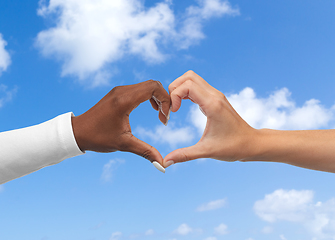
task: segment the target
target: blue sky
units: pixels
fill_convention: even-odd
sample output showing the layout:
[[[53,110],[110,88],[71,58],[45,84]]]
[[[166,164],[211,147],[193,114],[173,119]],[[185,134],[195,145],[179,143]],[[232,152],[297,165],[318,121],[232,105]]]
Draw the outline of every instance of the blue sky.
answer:
[[[160,1],[54,0],[41,2],[12,0],[0,2],[0,132],[37,124],[69,111],[77,115],[86,111],[115,86],[136,83],[150,79],[160,80],[166,89],[174,79],[191,69],[225,94],[243,118],[255,128],[268,127],[278,129],[317,129],[334,128],[335,50],[335,2],[330,0],[320,1],[303,0],[289,1],[232,1],[212,0]],[[90,152],[12,181],[0,186],[0,239],[13,240],[126,240],[130,239],[181,240],[278,240],[335,239],[335,213],[334,174],[313,171],[277,163],[230,163],[204,159],[172,166],[163,174],[155,169],[148,161],[130,153],[102,154]],[[206,119],[192,103],[185,101],[178,113],[172,115],[168,127],[162,126],[148,102],[142,104],[129,117],[135,135],[156,147],[164,156],[174,149],[194,144],[200,137]]]

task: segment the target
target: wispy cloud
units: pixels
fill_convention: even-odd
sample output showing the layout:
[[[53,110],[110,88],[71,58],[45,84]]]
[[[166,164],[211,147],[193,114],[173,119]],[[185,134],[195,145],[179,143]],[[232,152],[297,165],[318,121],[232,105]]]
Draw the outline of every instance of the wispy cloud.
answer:
[[[226,224],[222,223],[220,225],[215,228],[215,234],[220,235],[224,235],[228,234],[228,228]]]
[[[327,108],[322,105],[319,100],[313,99],[308,100],[301,106],[297,106],[294,100],[290,99],[291,93],[287,88],[283,88],[274,92],[266,98],[259,98],[252,88],[247,87],[238,93],[225,95],[231,104],[247,123],[256,128],[269,128],[286,130],[291,129],[299,130],[306,129],[315,129],[327,127],[334,119],[335,106]],[[192,120],[193,125],[202,133],[205,128],[207,119],[200,111],[197,106],[193,106],[190,110],[189,114]]]
[[[204,38],[204,34],[202,30],[203,22],[215,17],[228,16],[234,16],[239,14],[239,10],[232,7],[227,0],[198,0],[199,6],[189,6],[181,17],[175,15],[172,8],[172,0],[167,0],[157,3],[154,7],[144,7],[144,1],[138,0],[85,0],[50,0],[48,5],[44,1],[40,1],[40,6],[37,13],[44,18],[53,20],[55,26],[40,32],[36,39],[36,45],[45,57],[54,57],[62,63],[62,76],[69,75],[75,75],[83,82],[89,78],[92,85],[106,84],[111,75],[110,70],[110,64],[115,62],[128,55],[135,55],[150,63],[159,63],[165,61],[167,55],[163,53],[164,48],[175,46],[175,49],[187,48]]]
[[[192,45],[198,43],[200,39],[206,38],[202,30],[204,21],[209,19],[213,17],[220,17],[224,15],[236,16],[240,14],[238,8],[233,8],[228,1],[214,0],[201,0],[197,2],[199,2],[199,6],[191,6],[186,9],[185,18],[180,31],[179,36],[176,33],[175,36],[181,40],[176,42],[178,43],[180,48],[186,49]]]
[[[155,235],[153,234],[155,233],[153,229],[150,229],[146,231],[145,234],[147,236]]]
[[[300,191],[294,190],[286,191],[288,190],[279,189],[270,194],[267,194],[264,199],[257,201],[254,205],[254,209],[257,215],[262,219],[268,222],[274,222],[278,220],[297,221],[303,221],[306,217],[306,210],[312,203],[314,194],[311,190],[306,190]]]
[[[134,132],[135,134],[140,136],[140,138],[147,139],[151,139],[152,141],[164,144],[168,144],[172,148],[174,148],[180,144],[190,143],[194,138],[194,129],[190,127],[181,127],[179,128],[174,126],[173,122],[170,122],[168,126],[161,126],[163,125],[156,126],[154,130],[144,129],[146,128],[141,127],[137,127]]]
[[[8,52],[5,48],[7,44],[7,43],[3,38],[2,34],[0,32],[0,76],[2,72],[7,70],[8,66],[11,64],[11,60],[10,56]]]
[[[106,182],[110,182],[111,181],[114,174],[114,172],[119,166],[125,162],[125,160],[119,159],[113,159],[111,160],[103,166],[103,171],[101,177],[102,180]]]
[[[8,87],[6,85],[2,84],[0,84],[0,108],[4,106],[5,104],[6,103],[11,101],[16,93],[17,93],[17,87],[15,87],[12,89],[8,89]]]
[[[184,236],[189,234],[193,232],[194,231],[190,226],[185,223],[181,224],[175,231],[174,229],[174,233],[176,233],[176,234]]]
[[[226,199],[219,199],[217,200],[211,201],[207,203],[201,205],[197,207],[196,211],[202,212],[205,211],[215,210],[221,208],[225,206],[227,201]]]
[[[279,236],[281,240],[287,240],[285,236],[282,234]]]
[[[217,238],[215,237],[208,237],[203,240],[217,240]]]
[[[7,43],[3,38],[2,34],[0,32],[0,76],[2,72],[7,70],[8,66],[11,64],[11,60],[10,56],[8,52],[5,48],[7,44]],[[4,106],[5,103],[10,102],[16,93],[17,91],[17,87],[10,89],[6,85],[2,84],[0,84],[0,108]]]
[[[335,232],[335,197],[325,202],[314,202],[314,192],[310,190],[287,190],[279,189],[267,195],[262,199],[255,202],[254,207],[255,213],[263,220],[267,222],[272,223],[279,221],[285,221],[298,223],[305,227],[312,237],[319,239],[333,239]],[[280,239],[286,239],[283,235]]]
[[[122,236],[123,235],[122,232],[116,232],[112,233],[112,234],[109,240],[119,240]]]

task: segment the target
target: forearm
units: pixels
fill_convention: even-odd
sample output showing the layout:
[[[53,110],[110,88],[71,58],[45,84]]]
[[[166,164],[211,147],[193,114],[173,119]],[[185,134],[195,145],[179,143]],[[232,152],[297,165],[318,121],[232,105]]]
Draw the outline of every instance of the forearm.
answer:
[[[6,132],[0,133],[0,184],[25,175],[44,167],[55,164],[67,158],[82,154],[82,153],[76,144],[73,134],[71,122],[71,113],[66,113],[68,114],[61,115],[53,119],[38,125]]]
[[[255,130],[255,135],[249,156],[244,159],[246,161],[261,161],[280,162],[310,169],[331,172],[335,172],[335,130],[313,130],[291,131],[284,131],[267,129]]]

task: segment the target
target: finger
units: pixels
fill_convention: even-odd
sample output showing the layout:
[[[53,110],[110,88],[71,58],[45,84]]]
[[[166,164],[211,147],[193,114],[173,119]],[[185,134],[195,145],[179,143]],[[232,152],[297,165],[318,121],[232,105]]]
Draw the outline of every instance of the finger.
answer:
[[[166,168],[172,165],[173,164],[181,162],[184,162],[200,158],[202,158],[207,157],[203,154],[207,151],[204,151],[197,143],[196,145],[185,148],[183,148],[175,150],[167,155],[164,159],[163,162],[163,167]]]
[[[171,102],[170,97],[168,93],[164,88],[160,82],[152,80],[150,80],[137,84],[129,86],[129,87],[133,88],[132,95],[133,105],[136,106],[145,101],[150,99],[150,101],[154,109],[158,110],[163,113],[160,117],[160,120],[165,124],[167,121]]]
[[[157,100],[155,101],[153,97],[152,99],[151,97],[150,102],[152,106],[155,110],[159,111],[159,118],[161,122],[163,122],[166,126],[167,124],[168,119],[169,121],[170,115],[170,110],[168,110],[168,114],[166,117],[165,113],[163,113],[162,107],[161,103],[160,105],[157,104],[160,104],[156,102]]]
[[[170,95],[167,92],[163,87],[162,87],[154,90],[152,97],[155,101],[156,102],[158,102],[159,117],[160,121],[166,125],[170,117],[170,113],[171,101]]]
[[[162,165],[163,163],[163,159],[160,153],[159,153],[157,149],[137,138],[135,136],[131,135],[126,141],[125,139],[124,148],[119,150],[122,150],[120,151],[131,152],[149,160],[151,162],[156,161]]]
[[[211,94],[203,88],[196,83],[190,80],[187,80],[173,91],[170,95],[171,95],[171,103],[172,101],[171,110],[172,112],[176,112],[180,108],[182,99],[188,98],[199,105],[204,111],[210,100],[210,98]]]
[[[151,97],[150,102],[151,104],[154,109],[158,111],[159,109],[159,107],[155,100],[152,98]]]
[[[204,80],[204,79],[194,72],[190,70],[191,71],[188,71],[178,78],[172,82],[169,86],[169,91],[170,93],[185,82],[185,81],[190,80],[196,83],[200,86],[206,89],[210,89],[212,90],[216,88],[214,88]]]

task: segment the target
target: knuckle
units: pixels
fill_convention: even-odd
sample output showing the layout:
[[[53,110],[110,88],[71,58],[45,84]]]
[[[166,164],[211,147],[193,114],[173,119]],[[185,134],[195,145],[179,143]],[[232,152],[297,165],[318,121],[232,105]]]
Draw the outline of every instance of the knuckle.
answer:
[[[117,145],[117,146],[120,151],[128,152],[129,148],[129,145],[125,142],[119,142]]]
[[[182,162],[184,162],[189,161],[189,157],[187,155],[183,150],[181,153],[182,158]]]
[[[175,88],[171,83],[168,88],[168,89],[170,93],[171,94],[175,89]]]
[[[186,80],[184,83],[187,88],[189,88],[193,85],[193,81],[191,80]]]
[[[151,154],[152,155],[150,150],[148,149],[149,150],[145,150],[141,155],[142,157],[148,160],[152,159],[151,158]]]
[[[128,151],[130,150],[131,146],[130,141],[133,136],[130,131],[124,131],[126,132],[122,133],[117,144],[118,149],[121,151],[129,152]]]
[[[109,92],[110,102],[113,107],[118,106],[122,106],[127,103],[128,100],[129,102],[129,98],[130,94],[125,91],[125,86],[119,86],[115,87]]]
[[[193,70],[188,70],[186,73],[186,74],[191,76],[196,74],[195,73]]]
[[[170,94],[170,98],[171,98],[173,102],[173,99],[178,98],[179,98],[179,92],[175,91],[174,91]]]
[[[148,83],[154,85],[156,87],[162,87],[162,83],[159,81],[150,79],[150,80],[147,81]]]
[[[225,105],[224,102],[226,101],[219,99],[214,99],[216,100],[212,101],[211,105],[212,109],[216,112],[217,111],[222,111],[224,109]]]
[[[122,86],[117,86],[113,88],[110,92],[110,94],[115,94],[119,92],[120,92],[120,91],[122,88]]]
[[[155,80],[151,79],[150,79],[145,82],[151,84],[155,82]]]

